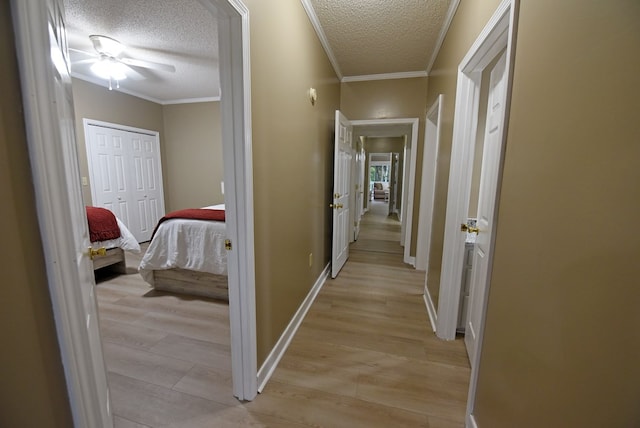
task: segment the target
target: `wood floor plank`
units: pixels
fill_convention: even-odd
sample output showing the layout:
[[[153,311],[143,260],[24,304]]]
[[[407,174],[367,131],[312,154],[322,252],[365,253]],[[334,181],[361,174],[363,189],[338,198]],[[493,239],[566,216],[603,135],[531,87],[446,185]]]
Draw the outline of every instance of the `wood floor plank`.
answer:
[[[103,348],[108,371],[165,387],[170,388],[178,382],[190,371],[194,364],[188,361],[159,355],[145,350],[136,349],[107,342],[105,342]]]
[[[157,354],[176,358],[213,368],[231,371],[231,352],[230,345],[195,339],[178,335],[170,334],[158,342],[149,350]]]
[[[219,411],[224,410],[227,406],[208,400],[197,397],[117,374],[111,373],[108,380],[112,398],[114,411],[121,417],[134,422],[152,427],[180,426],[192,419],[214,414]]]
[[[103,342],[114,343],[135,348],[146,349],[150,348],[163,338],[167,336],[167,333],[155,328],[148,328],[144,326],[140,326],[133,323],[126,323],[105,318],[100,320],[100,331]]]
[[[196,365],[175,384],[172,389],[181,392],[210,400],[229,406],[235,406],[241,403],[233,396],[231,371],[227,369],[217,369]]]
[[[264,393],[256,400],[245,405],[250,410],[313,426],[342,428],[399,427],[428,427],[428,421],[426,415],[404,410],[346,396],[284,384],[273,380],[267,386]]]

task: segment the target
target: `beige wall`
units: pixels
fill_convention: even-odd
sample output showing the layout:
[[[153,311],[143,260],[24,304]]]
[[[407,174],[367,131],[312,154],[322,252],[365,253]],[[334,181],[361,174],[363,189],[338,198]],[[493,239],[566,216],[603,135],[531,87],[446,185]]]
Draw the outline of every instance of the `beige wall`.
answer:
[[[2,277],[0,291],[0,300],[3,304],[0,313],[0,341],[2,348],[0,363],[2,378],[0,385],[0,427],[25,427],[64,428],[72,426],[72,422],[47,283],[44,260],[35,209],[34,192],[28,155],[17,66],[14,50],[14,39],[8,2],[1,2],[0,9],[0,91],[0,173],[0,231],[4,249],[0,258],[0,270]]]
[[[163,147],[163,118],[161,105],[126,94],[115,91],[110,91],[106,88],[78,79],[73,79],[73,91],[79,164],[81,176],[89,178],[89,185],[82,187],[85,204],[91,205],[91,192],[83,122],[84,118],[97,120],[160,132],[161,157],[164,164],[166,158]],[[166,176],[163,181],[166,189]]]
[[[432,297],[436,300],[439,293],[445,218],[447,197],[455,104],[455,96],[458,66],[476,38],[499,4],[500,0],[484,0],[480,1],[461,1],[438,56],[430,73],[427,100],[427,107],[432,106],[439,94],[443,95],[440,142],[437,163],[437,169],[431,241],[429,255],[429,263],[427,269],[427,286]]]
[[[479,427],[637,427],[640,423],[640,282],[637,269],[639,256],[637,217],[640,212],[640,121],[640,93],[638,82],[640,71],[640,3],[635,0],[586,1],[523,0],[521,4],[511,110],[493,270],[477,395],[477,419]]]
[[[163,135],[164,151],[163,166],[165,186],[164,190],[168,212],[185,208],[195,208],[224,202],[221,186],[223,179],[223,157],[219,102],[198,103],[169,105],[163,106],[164,131]]]
[[[417,156],[412,229],[412,235],[410,249],[410,254],[415,255],[419,213],[421,179],[425,121],[427,108],[427,78],[412,78],[342,83],[341,88],[340,110],[351,120],[387,119],[396,118],[419,118],[418,137],[418,150],[412,153]]]
[[[251,17],[252,116],[253,136],[256,282],[257,338],[259,365],[263,362],[322,271],[330,260],[331,218],[332,173],[334,112],[339,106],[339,83],[300,2],[287,0],[245,0]],[[317,88],[318,100],[313,107],[306,96],[309,87]],[[314,265],[309,267],[309,253],[313,253]]]

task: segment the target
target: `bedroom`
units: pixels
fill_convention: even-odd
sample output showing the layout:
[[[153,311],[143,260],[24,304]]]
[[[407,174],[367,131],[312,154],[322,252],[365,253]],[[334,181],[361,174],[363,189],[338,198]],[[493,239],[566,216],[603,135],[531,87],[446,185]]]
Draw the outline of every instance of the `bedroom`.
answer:
[[[121,408],[126,403],[129,391],[147,382],[173,385],[195,395],[219,394],[223,400],[233,399],[231,384],[228,305],[223,302],[154,292],[141,278],[136,269],[142,255],[126,253],[128,274],[115,276],[105,271],[97,281],[97,292],[103,347],[113,399]],[[93,205],[91,173],[83,120],[88,119],[124,127],[159,132],[165,212],[224,203],[224,179],[218,79],[210,85],[200,87],[200,92],[187,94],[163,88],[166,98],[160,99],[130,91],[107,90],[108,82],[87,74],[80,74],[72,68],[78,160],[82,184],[82,195],[86,205]],[[77,6],[68,14],[70,34],[80,26],[89,31],[106,31],[104,27],[117,26],[114,22],[90,25],[78,17],[79,11]],[[159,363],[173,367],[174,377],[178,372],[183,381],[148,368]],[[204,48],[216,48],[206,59],[196,59],[199,65],[203,64],[213,70],[213,59],[217,57],[217,47],[204,42]],[[215,21],[210,17],[200,19],[210,25],[205,29],[199,28],[198,35],[216,33]],[[196,377],[205,380],[205,387],[195,391],[188,385]],[[196,14],[209,13],[199,5]],[[180,26],[177,22],[166,24],[162,28]],[[189,60],[186,52],[181,60]],[[86,57],[75,55],[80,61]],[[149,244],[142,244],[143,252]],[[154,78],[153,70],[148,76]]]

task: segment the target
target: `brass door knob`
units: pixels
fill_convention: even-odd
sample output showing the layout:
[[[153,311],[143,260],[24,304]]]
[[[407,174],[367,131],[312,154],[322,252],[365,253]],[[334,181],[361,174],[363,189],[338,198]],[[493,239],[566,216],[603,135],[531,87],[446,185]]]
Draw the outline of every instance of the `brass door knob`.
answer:
[[[479,232],[479,228],[471,226],[469,226],[466,224],[461,224],[461,226],[460,230],[463,232],[473,233],[478,234]]]
[[[93,260],[95,256],[105,256],[106,254],[106,249],[103,247],[102,247],[98,249],[94,249],[91,247],[89,247],[88,251],[90,259]]]

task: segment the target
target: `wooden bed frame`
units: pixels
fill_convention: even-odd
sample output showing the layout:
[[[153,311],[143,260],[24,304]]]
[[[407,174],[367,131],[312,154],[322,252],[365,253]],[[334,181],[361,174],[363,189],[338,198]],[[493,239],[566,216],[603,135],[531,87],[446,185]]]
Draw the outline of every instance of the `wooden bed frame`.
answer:
[[[106,255],[102,256],[94,256],[93,261],[93,267],[94,271],[98,269],[103,268],[111,265],[113,270],[119,273],[126,273],[126,267],[124,251],[120,248],[112,248],[107,250],[106,251]]]
[[[154,288],[158,290],[167,291],[182,294],[202,296],[215,299],[228,301],[228,281],[227,276],[219,275],[203,272],[176,268],[165,270],[153,270]]]

